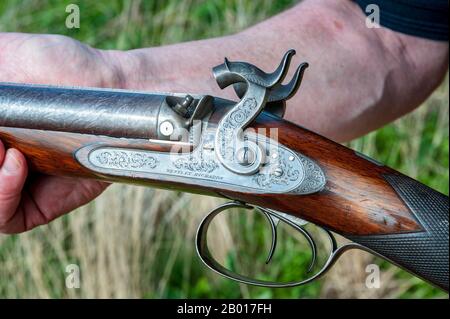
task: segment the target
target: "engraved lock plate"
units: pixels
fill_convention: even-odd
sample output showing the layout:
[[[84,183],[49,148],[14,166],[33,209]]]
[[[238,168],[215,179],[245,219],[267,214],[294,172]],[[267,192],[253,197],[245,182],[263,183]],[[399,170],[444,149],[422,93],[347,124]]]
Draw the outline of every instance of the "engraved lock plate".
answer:
[[[217,159],[216,154],[211,144],[215,136],[215,131],[207,129],[200,146],[190,153],[173,153],[157,152],[125,148],[114,147],[98,144],[86,146],[77,151],[75,156],[82,165],[101,175],[124,176],[170,182],[191,184],[195,183],[201,186],[245,192],[260,193],[282,193],[307,194],[319,191],[325,186],[325,176],[319,166],[306,156],[292,151],[285,147],[263,136],[258,136],[258,141],[265,141],[267,152],[266,161],[254,175],[244,175],[230,171]],[[255,140],[253,135],[248,137]]]
[[[320,191],[326,185],[326,178],[320,167],[308,157],[293,151],[266,136],[244,131],[252,120],[267,106],[284,106],[285,100],[293,96],[299,87],[307,62],[299,65],[291,80],[286,85],[282,84],[295,50],[289,50],[284,56],[278,68],[272,73],[266,73],[247,62],[232,62],[226,59],[224,63],[212,69],[219,87],[223,88],[232,85],[241,100],[228,109],[216,126],[208,126],[208,115],[213,107],[213,97],[204,96],[196,100],[188,94],[183,97],[167,97],[165,101],[169,107],[159,112],[158,121],[162,140],[167,140],[174,131],[173,123],[178,123],[177,127],[189,128],[189,141],[199,141],[192,144],[195,150],[184,152],[156,152],[139,149],[121,148],[98,144],[85,147],[76,152],[75,156],[82,165],[101,175],[120,176],[166,182],[193,184],[205,187],[252,193],[308,194]],[[154,144],[159,141],[151,140]]]

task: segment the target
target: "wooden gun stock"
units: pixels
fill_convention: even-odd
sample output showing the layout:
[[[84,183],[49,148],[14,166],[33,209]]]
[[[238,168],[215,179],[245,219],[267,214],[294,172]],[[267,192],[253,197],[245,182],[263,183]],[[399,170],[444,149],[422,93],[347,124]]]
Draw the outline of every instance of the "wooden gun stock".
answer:
[[[310,195],[274,194],[262,194],[243,192],[237,192],[219,188],[206,188],[196,184],[176,183],[146,178],[135,174],[135,178],[119,174],[114,176],[100,175],[80,164],[74,155],[77,150],[88,145],[99,143],[105,143],[112,146],[145,149],[155,151],[166,151],[163,146],[143,140],[124,139],[81,134],[16,128],[0,127],[0,139],[9,147],[13,147],[24,153],[32,170],[45,174],[82,177],[113,181],[144,184],[158,187],[181,190],[228,198],[294,215],[340,234],[367,247],[377,254],[400,266],[418,276],[448,291],[448,197],[396,171],[343,146],[268,113],[262,113],[252,124],[252,128],[278,128],[279,143],[311,158],[321,167],[326,176],[326,186],[319,192]]]

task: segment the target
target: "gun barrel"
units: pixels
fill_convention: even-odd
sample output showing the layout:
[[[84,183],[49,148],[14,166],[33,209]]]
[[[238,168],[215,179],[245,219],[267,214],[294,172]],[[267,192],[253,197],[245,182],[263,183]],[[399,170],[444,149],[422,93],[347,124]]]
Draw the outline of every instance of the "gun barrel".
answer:
[[[157,138],[157,116],[166,96],[160,95],[121,90],[62,87],[0,83],[0,126],[88,134],[143,139]]]

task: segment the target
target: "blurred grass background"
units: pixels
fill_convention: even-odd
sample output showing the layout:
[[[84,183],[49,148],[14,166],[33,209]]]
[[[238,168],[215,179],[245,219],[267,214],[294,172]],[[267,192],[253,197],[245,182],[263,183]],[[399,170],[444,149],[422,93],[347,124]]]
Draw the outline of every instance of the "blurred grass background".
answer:
[[[367,298],[446,298],[446,294],[399,269],[364,252],[350,252],[344,255],[328,275],[310,285],[287,289],[270,289],[240,285],[213,274],[202,265],[195,254],[194,239],[196,228],[204,214],[222,201],[213,198],[133,186],[113,185],[96,201],[48,225],[24,234],[12,236],[0,236],[0,298],[44,297],[71,298],[75,297],[164,298]],[[6,31],[65,34],[99,48],[110,49],[128,49],[172,43],[233,33],[296,4],[293,0],[263,1],[228,0],[144,1],[97,0],[93,1],[30,0],[1,0],[0,5],[0,31]],[[371,156],[424,183],[447,194],[449,190],[449,137],[448,76],[443,85],[415,112],[379,130],[350,143],[351,147]],[[269,243],[270,234],[268,226],[261,220],[246,216],[231,218],[224,216],[214,226],[211,246],[220,258],[232,264],[237,262],[246,273],[260,272],[282,278],[296,275],[294,268],[304,263],[309,254],[303,252],[294,239],[283,236],[274,261],[266,267],[263,262]],[[366,276],[365,266],[374,261],[382,267],[381,288],[368,290],[364,285]],[[67,289],[65,285],[65,266],[73,262],[81,267],[81,289]],[[81,28],[69,30],[65,26],[66,6],[71,3],[79,4],[81,12]]]

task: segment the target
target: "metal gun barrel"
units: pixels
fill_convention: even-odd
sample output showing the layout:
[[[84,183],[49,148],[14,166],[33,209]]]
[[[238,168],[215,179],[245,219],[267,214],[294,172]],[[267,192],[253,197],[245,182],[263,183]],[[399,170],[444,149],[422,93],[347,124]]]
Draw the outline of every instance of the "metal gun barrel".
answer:
[[[0,83],[0,126],[89,134],[144,139],[157,138],[157,117],[161,106],[165,99],[164,95],[151,94],[121,90],[81,88],[33,85],[26,85],[10,83]]]

